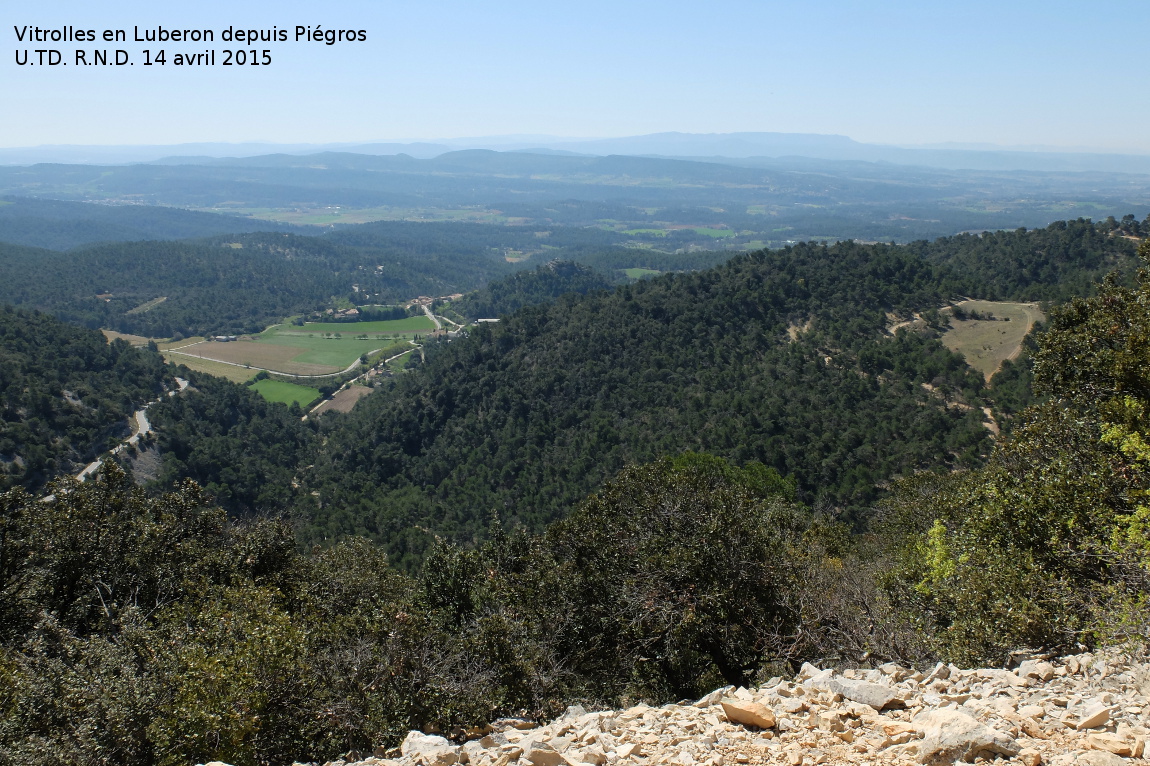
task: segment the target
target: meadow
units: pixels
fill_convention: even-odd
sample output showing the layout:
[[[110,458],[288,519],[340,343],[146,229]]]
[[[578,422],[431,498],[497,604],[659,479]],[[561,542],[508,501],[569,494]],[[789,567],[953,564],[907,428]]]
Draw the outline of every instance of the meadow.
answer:
[[[288,382],[270,379],[266,379],[255,382],[250,386],[270,402],[278,402],[286,404],[299,403],[301,407],[308,407],[321,397],[320,393],[317,389]]]
[[[955,305],[966,311],[989,315],[995,318],[990,320],[976,319],[960,320],[951,315],[950,322],[951,328],[944,333],[941,340],[947,348],[963,355],[969,365],[981,373],[988,381],[1000,367],[1004,360],[1017,358],[1023,340],[1035,323],[1044,320],[1044,315],[1036,304],[970,300]]]
[[[435,324],[426,316],[416,316],[403,319],[347,323],[333,322],[310,322],[300,327],[281,325],[268,329],[265,334],[274,330],[276,334],[294,336],[303,333],[339,332],[343,336],[364,334],[386,336],[425,333],[434,331]]]
[[[642,268],[634,268],[622,269],[623,273],[630,279],[641,279],[647,277],[657,276],[663,272],[654,269]]]

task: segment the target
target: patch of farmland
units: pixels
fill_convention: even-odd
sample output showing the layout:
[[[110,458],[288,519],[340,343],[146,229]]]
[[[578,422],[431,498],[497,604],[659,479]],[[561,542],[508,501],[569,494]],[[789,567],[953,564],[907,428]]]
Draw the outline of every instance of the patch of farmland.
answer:
[[[174,354],[179,358],[189,356],[299,375],[317,375],[337,372],[344,368],[331,364],[320,364],[295,361],[308,350],[293,346],[242,340],[234,342],[204,342],[185,347]]]
[[[1036,304],[969,300],[955,305],[968,312],[990,315],[993,319],[975,319],[959,320],[951,315],[950,322],[951,327],[942,337],[942,342],[948,348],[963,355],[968,364],[989,380],[1001,366],[1004,360],[1016,358],[1020,352],[1022,342],[1035,323],[1044,320],[1044,315]]]
[[[342,412],[350,412],[356,403],[362,398],[372,393],[374,389],[364,386],[354,385],[340,390],[329,400],[324,401],[315,411],[317,415],[330,410]]]
[[[320,398],[320,393],[317,389],[288,382],[270,379],[264,379],[254,383],[251,387],[269,401],[287,404],[298,403],[302,407],[307,407]]]
[[[347,323],[306,323],[300,330],[304,332],[339,332],[345,336],[349,335],[353,336],[364,333],[389,335],[398,334],[409,334],[429,332],[435,329],[434,323],[427,316],[415,316],[402,319]],[[282,332],[291,332],[285,328]]]
[[[122,333],[105,329],[100,332],[102,332],[109,342],[113,340],[120,339],[124,340],[133,346],[144,346],[153,339],[142,336]]]
[[[174,350],[201,342],[205,339],[200,336],[194,336],[179,340],[157,341],[158,348],[162,351]]]
[[[639,279],[661,275],[662,272],[658,270],[638,267],[624,269],[622,270],[628,278],[635,279]]]
[[[345,333],[339,338],[329,337],[325,338],[322,334],[285,334],[272,329],[255,337],[256,343],[294,348],[297,354],[291,360],[297,363],[328,365],[334,366],[342,370],[354,362],[362,355],[391,345],[395,342],[390,338],[371,338],[362,340]]]
[[[167,362],[174,364],[181,364],[186,366],[190,369],[223,378],[238,383],[245,383],[257,374],[256,370],[250,369],[192,356],[168,352],[163,352],[163,356]]]

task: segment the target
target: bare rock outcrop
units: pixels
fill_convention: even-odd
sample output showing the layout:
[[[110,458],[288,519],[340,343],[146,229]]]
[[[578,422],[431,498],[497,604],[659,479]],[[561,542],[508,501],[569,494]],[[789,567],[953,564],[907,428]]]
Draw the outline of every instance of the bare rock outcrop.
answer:
[[[881,766],[947,766],[954,763],[991,761],[1022,766],[1130,766],[1143,765],[1150,728],[1150,665],[1144,653],[1129,654],[1113,651],[1054,659],[1047,657],[1024,658],[1015,669],[963,669],[940,663],[926,673],[890,663],[876,668],[822,669],[806,664],[794,680],[773,679],[754,689],[724,687],[694,702],[589,712],[575,705],[557,720],[541,726],[515,718],[494,722],[465,743],[412,731],[398,750],[330,762],[326,766],[717,766]]]

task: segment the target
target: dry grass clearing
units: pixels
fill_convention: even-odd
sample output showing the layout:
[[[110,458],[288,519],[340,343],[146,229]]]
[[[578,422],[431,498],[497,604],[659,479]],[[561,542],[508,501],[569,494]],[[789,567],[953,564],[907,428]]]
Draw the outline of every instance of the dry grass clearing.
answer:
[[[124,340],[133,346],[145,346],[151,339],[146,337],[135,335],[121,333],[114,331],[103,329],[101,331],[110,343],[113,340],[120,339]]]
[[[127,315],[139,314],[148,311],[166,301],[168,297],[162,296],[148,301],[126,312]]]
[[[272,370],[289,374],[306,375],[317,375],[338,372],[341,368],[328,365],[312,364],[291,361],[306,350],[296,347],[241,340],[233,342],[205,342],[182,348],[176,355],[181,358],[187,355],[195,357]]]
[[[182,354],[166,352],[162,354],[167,362],[174,364],[182,364],[193,370],[224,378],[237,383],[243,383],[254,377],[258,371]]]
[[[963,355],[969,365],[989,380],[1001,366],[1004,360],[1016,358],[1020,352],[1023,339],[1036,322],[1045,319],[1037,304],[971,300],[956,304],[968,312],[976,312],[993,316],[991,320],[958,320],[952,317],[950,321],[951,327],[942,337],[943,344],[948,348]]]
[[[360,399],[372,393],[374,389],[363,386],[353,385],[339,391],[329,400],[323,401],[313,413],[318,415],[330,410],[349,413]]]

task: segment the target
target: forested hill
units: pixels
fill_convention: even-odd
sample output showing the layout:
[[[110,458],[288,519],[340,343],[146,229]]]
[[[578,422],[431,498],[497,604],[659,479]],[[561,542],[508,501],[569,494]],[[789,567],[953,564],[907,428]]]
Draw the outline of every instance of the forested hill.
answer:
[[[567,293],[585,294],[597,290],[606,290],[613,284],[600,273],[584,265],[562,261],[552,261],[532,271],[525,271],[497,281],[454,302],[451,308],[463,316],[470,318],[490,318],[512,313],[526,306],[547,303]]]
[[[477,287],[491,277],[508,273],[512,268],[500,255],[483,248],[458,249],[449,253],[430,253],[407,244],[354,247],[318,238],[281,233],[256,233],[221,237],[199,242],[134,242],[91,246],[64,253],[0,244],[0,300],[47,311],[79,324],[156,337],[226,332],[257,332],[291,314],[325,308],[335,299],[386,302]]]
[[[453,342],[426,345],[427,363],[359,404],[351,416],[329,415],[319,421],[321,450],[301,431],[284,454],[248,442],[269,428],[295,430],[287,421],[240,427],[266,418],[232,396],[237,404],[200,425],[180,425],[181,442],[169,452],[168,476],[190,475],[217,488],[233,510],[249,512],[274,494],[277,508],[292,504],[313,540],[362,533],[387,542],[392,552],[415,562],[434,531],[463,539],[483,535],[493,514],[540,529],[625,466],[688,450],[717,454],[741,464],[755,459],[797,480],[800,498],[819,507],[855,513],[867,507],[890,478],[916,471],[978,464],[990,447],[980,407],[989,401],[982,379],[939,342],[937,328],[891,336],[889,325],[965,295],[981,296],[981,286],[997,275],[1012,275],[994,295],[1022,300],[1110,265],[1132,266],[1133,243],[1084,220],[1036,231],[957,237],[908,247],[845,242],[829,247],[811,244],[744,255],[711,270],[672,275],[583,296],[567,295],[551,305],[529,306]],[[504,312],[556,274],[528,271],[473,297],[493,312]],[[251,477],[281,474],[286,465],[300,486],[288,494],[263,492]],[[203,420],[189,398],[178,415],[159,407],[155,418]],[[582,285],[585,271],[566,265]]]
[[[949,267],[955,288],[985,300],[1044,300],[1060,302],[1092,293],[1103,276],[1116,268],[1131,277],[1137,262],[1135,252],[1137,241],[1113,219],[1095,223],[1086,218],[1068,221],[1059,221],[1040,229],[984,232],[910,243],[906,248],[930,262]],[[1126,216],[1123,221],[1132,220],[1134,216]]]
[[[14,244],[60,250],[102,242],[152,240],[168,240],[212,236],[227,233],[263,231],[293,231],[307,234],[308,228],[262,220],[158,206],[131,204],[114,205],[21,197],[0,197],[0,241]]]
[[[429,352],[425,369],[400,379],[392,390],[369,398],[329,433],[326,448],[305,480],[319,498],[308,511],[315,536],[362,532],[384,539],[402,556],[416,526],[460,536],[480,533],[493,510],[506,519],[536,528],[557,517],[625,465],[693,449],[743,461],[757,460],[797,479],[801,497],[820,506],[859,507],[873,499],[877,482],[922,468],[976,464],[990,447],[980,411],[945,401],[976,403],[982,381],[934,338],[912,334],[887,335],[885,314],[939,305],[946,298],[938,268],[901,248],[842,243],[833,247],[809,245],[743,256],[707,272],[669,276],[582,297],[567,296],[552,305],[525,308],[495,325]]]
[[[146,402],[157,398],[172,378],[160,355],[117,341],[109,344],[101,332],[78,328],[37,312],[18,311],[0,304],[0,490],[17,485],[35,489],[60,473],[73,473],[123,436],[130,413]]]

